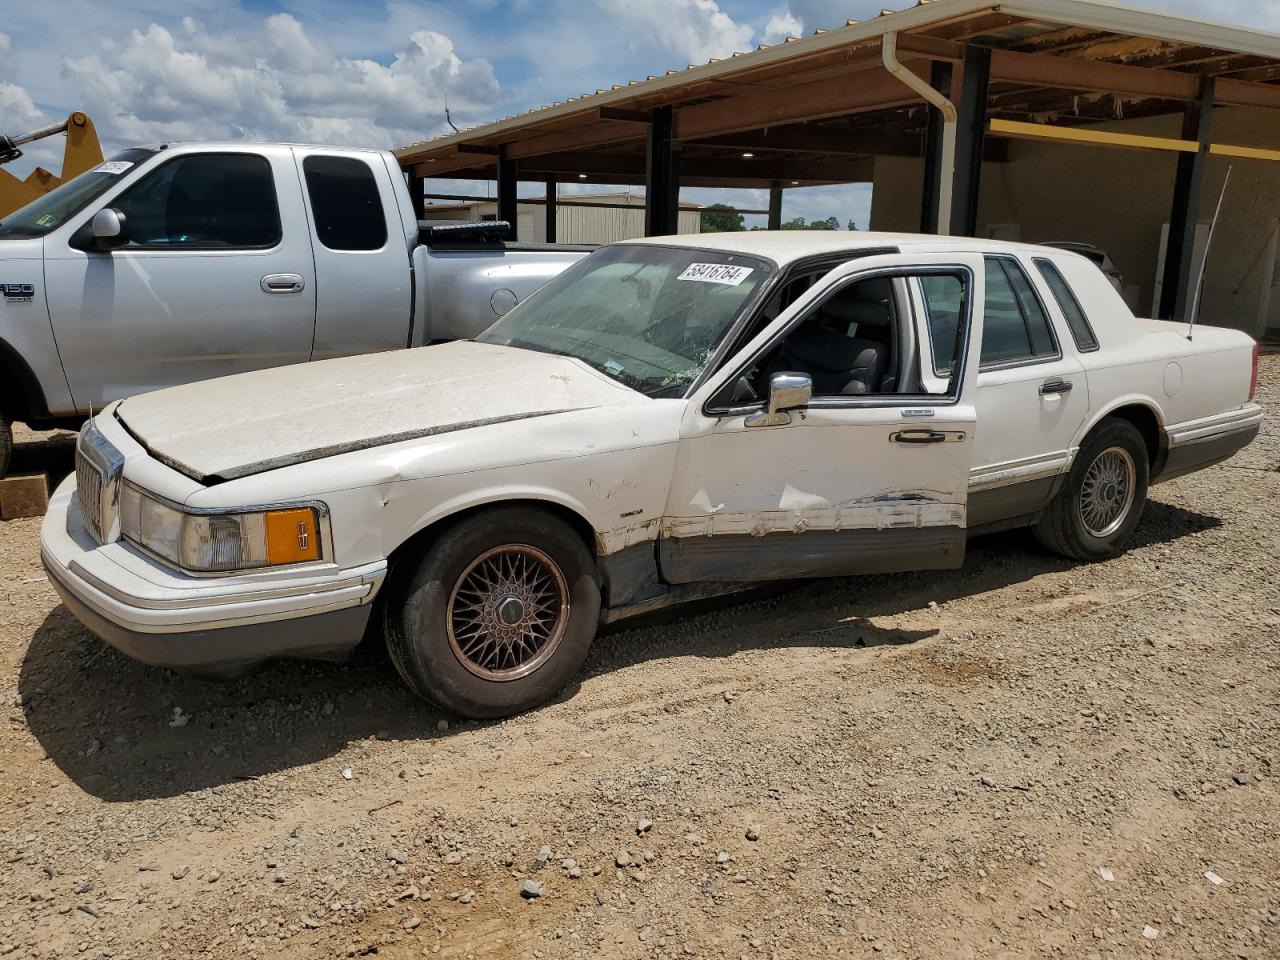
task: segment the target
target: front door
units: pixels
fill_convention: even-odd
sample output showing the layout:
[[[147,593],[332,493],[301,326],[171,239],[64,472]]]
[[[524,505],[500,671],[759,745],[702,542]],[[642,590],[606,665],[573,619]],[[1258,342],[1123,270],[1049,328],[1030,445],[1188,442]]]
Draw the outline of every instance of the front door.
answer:
[[[311,246],[292,157],[286,153],[270,156],[251,152],[178,153],[78,218],[87,221],[101,207],[113,207],[124,212],[129,243],[111,252],[85,251],[70,244],[75,224],[46,241],[46,285],[51,319],[62,360],[77,408],[99,407],[114,399],[167,386],[310,359],[315,315],[315,280]]]
[[[837,268],[786,311],[699,391],[686,416],[660,543],[661,574],[669,582],[738,582],[959,566],[964,556],[967,488],[975,426],[974,391],[981,320],[983,277],[981,258],[962,254],[873,256]],[[910,283],[923,276],[956,307],[956,354],[966,359],[940,388],[930,393],[921,382]],[[812,381],[812,400],[780,417],[761,417],[773,379],[780,373],[800,374]]]

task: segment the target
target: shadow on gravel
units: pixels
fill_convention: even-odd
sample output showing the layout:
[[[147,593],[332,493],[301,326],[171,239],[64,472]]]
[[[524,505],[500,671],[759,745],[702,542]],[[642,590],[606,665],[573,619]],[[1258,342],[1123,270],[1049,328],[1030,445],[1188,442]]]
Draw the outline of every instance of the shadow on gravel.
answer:
[[[76,434],[68,432],[50,435],[46,434],[35,440],[20,440],[14,444],[10,474],[25,474],[42,473],[47,474],[50,492],[60,484],[64,478],[74,470],[74,457]]]
[[[22,664],[19,686],[26,723],[52,761],[83,790],[111,802],[167,797],[260,777],[332,757],[352,744],[369,738],[426,741],[452,736],[436,729],[439,715],[404,689],[377,643],[365,643],[346,664],[283,661],[267,664],[245,677],[227,683],[209,683],[130,661],[93,637],[60,605],[38,626]],[[860,647],[912,643],[936,634],[938,630],[885,630],[871,620],[1018,583],[1076,565],[1044,553],[1024,531],[976,539],[961,570],[839,579],[775,586],[685,607],[610,628],[593,647],[581,680],[660,658],[683,656],[724,657],[745,649],[792,647]],[[1217,519],[1153,502],[1136,537],[1135,548],[1170,542],[1221,525]],[[574,682],[561,698],[572,698],[579,685]]]

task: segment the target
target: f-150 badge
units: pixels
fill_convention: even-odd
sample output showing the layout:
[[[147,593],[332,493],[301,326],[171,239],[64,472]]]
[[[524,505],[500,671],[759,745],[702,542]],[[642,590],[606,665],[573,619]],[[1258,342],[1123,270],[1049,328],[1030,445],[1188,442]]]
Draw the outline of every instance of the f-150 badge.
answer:
[[[25,283],[1,283],[0,292],[6,302],[31,302],[34,297],[34,285]]]

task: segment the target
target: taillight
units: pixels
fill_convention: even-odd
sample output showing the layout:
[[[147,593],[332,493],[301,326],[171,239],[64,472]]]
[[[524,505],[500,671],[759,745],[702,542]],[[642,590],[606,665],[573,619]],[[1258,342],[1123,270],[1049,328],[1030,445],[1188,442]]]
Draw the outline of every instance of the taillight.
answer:
[[[1252,353],[1252,366],[1251,379],[1248,398],[1251,401],[1255,399],[1258,380],[1259,364],[1259,345],[1255,343]]]

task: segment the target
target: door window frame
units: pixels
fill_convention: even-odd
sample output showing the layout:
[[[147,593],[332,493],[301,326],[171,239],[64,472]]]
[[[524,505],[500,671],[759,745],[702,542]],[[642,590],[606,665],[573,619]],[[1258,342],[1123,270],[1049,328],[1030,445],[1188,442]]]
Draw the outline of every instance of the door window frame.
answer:
[[[258,152],[242,150],[220,150],[215,152],[200,151],[181,153],[168,157],[134,181],[123,186],[91,214],[86,223],[100,210],[112,207],[122,198],[149,178],[171,164],[193,157],[248,157],[256,159],[264,165],[270,182],[272,203],[277,229],[275,238],[270,244],[260,245],[217,246],[196,244],[177,246],[162,244],[128,244],[111,251],[108,256],[141,252],[167,254],[181,254],[195,251],[203,255],[212,254],[262,253],[278,249],[284,243],[284,225],[281,213],[274,166],[270,157]]]
[[[725,401],[725,395],[741,377],[834,295],[852,284],[881,277],[906,279],[910,291],[912,279],[928,275],[960,276],[965,282],[965,295],[957,331],[958,363],[943,394],[912,393],[872,394],[844,396],[814,396],[806,409],[837,409],[956,406],[960,403],[971,346],[974,292],[976,280],[970,267],[965,264],[908,264],[872,268],[839,278],[756,349],[724,366],[721,371],[732,369],[703,405],[702,412],[712,418],[743,416],[762,410],[767,403],[767,397],[748,404],[733,404]],[[911,324],[913,334],[919,339],[915,297],[908,296],[907,309],[912,313]]]
[[[983,254],[984,263],[991,261],[999,262],[1002,270],[1007,271],[1006,263],[1012,262],[1021,273],[1045,320],[1045,325],[1055,352],[986,362],[981,361],[981,344],[979,348],[979,373],[1019,368],[1057,362],[1063,358],[1062,348],[1052,317],[1030,273],[1015,254]],[[1029,320],[1019,292],[1006,272],[1006,279],[1013,294],[1027,335],[1029,348],[1034,349],[1035,339],[1032,335]],[[986,303],[984,301],[984,339],[987,331],[985,320]],[[937,361],[932,355],[932,342],[930,343],[931,361]],[[991,300],[988,294],[986,301]]]

